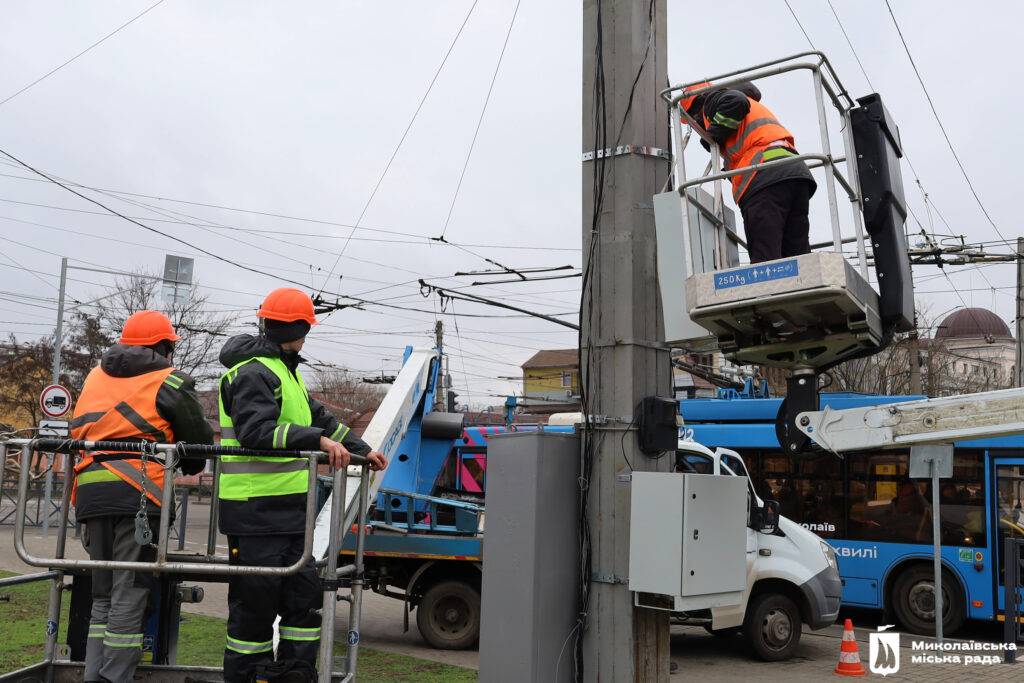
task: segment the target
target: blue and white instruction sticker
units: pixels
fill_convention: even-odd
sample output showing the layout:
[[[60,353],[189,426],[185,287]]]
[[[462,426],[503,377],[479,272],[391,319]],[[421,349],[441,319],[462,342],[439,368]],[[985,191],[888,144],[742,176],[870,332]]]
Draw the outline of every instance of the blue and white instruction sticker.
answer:
[[[741,269],[737,269],[714,274],[714,285],[716,290],[742,286],[767,281],[799,276],[798,263],[795,259],[778,263],[771,263],[763,265],[756,265]]]
[[[359,632],[351,629],[348,633],[348,645],[356,645],[359,641]]]

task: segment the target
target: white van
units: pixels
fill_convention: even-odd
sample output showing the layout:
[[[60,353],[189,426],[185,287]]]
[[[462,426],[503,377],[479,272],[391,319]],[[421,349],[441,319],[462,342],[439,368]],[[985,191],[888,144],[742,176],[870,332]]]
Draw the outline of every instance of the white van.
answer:
[[[744,595],[739,605],[672,614],[673,622],[702,625],[714,635],[731,636],[742,633],[757,657],[769,661],[785,660],[792,656],[798,646],[803,623],[816,630],[834,623],[838,615],[842,589],[835,550],[811,531],[778,514],[778,504],[774,501],[764,502],[756,493],[741,457],[734,451],[722,448],[713,451],[695,442],[680,440],[677,447],[676,470],[680,472],[742,476],[748,480],[747,568]]]

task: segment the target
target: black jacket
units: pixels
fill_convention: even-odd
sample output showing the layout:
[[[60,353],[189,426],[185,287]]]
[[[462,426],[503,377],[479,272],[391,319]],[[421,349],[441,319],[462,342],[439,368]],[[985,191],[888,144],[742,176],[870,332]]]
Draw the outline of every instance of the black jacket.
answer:
[[[273,436],[281,410],[280,399],[275,398],[275,391],[281,386],[278,377],[261,362],[243,364],[232,382],[221,382],[220,392],[225,410],[231,417],[237,439],[243,447],[258,449],[274,449]],[[247,501],[221,500],[220,526],[222,533],[236,535],[299,533],[304,531],[306,494],[291,494],[251,499]],[[367,443],[339,423],[318,400],[309,397],[312,420],[311,426],[294,426],[288,430],[287,449],[318,450],[321,435],[338,440],[340,433],[348,432],[339,440],[351,452],[358,455],[367,455],[372,449]],[[292,373],[298,376],[298,366],[303,360],[297,352],[284,350],[280,345],[252,335],[238,335],[227,341],[220,354],[220,361],[227,368],[256,357],[280,358]]]
[[[172,374],[181,380],[177,388],[166,382],[160,385],[155,402],[158,414],[170,423],[176,441],[197,444],[213,444],[213,430],[205,416],[196,394],[194,378],[176,368]],[[83,520],[91,517],[111,515],[134,515],[139,510],[140,492],[125,482],[92,483],[79,489],[76,505],[76,520]],[[145,347],[116,344],[105,352],[101,359],[100,366],[104,372],[113,377],[134,377],[172,367],[166,358]],[[181,460],[180,467],[187,474],[196,474],[205,468],[206,461],[202,459]],[[149,514],[159,514],[159,508],[147,500]],[[97,462],[87,467],[86,472],[103,466]],[[72,421],[72,430],[77,425]]]

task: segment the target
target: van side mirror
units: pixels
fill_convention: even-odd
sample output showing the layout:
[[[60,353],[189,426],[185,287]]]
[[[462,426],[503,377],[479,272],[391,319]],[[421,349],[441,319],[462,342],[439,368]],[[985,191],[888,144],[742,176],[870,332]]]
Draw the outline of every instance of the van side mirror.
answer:
[[[762,509],[761,527],[760,531],[768,535],[775,534],[779,528],[780,510],[780,505],[778,501],[772,500],[766,500]]]

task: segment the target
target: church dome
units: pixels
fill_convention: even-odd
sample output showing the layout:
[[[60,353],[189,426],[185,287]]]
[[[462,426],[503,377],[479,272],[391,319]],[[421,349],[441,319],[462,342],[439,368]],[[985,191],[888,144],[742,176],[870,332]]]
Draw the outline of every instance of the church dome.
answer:
[[[964,308],[956,311],[947,316],[938,326],[935,335],[935,339],[974,338],[1012,339],[1012,335],[1007,324],[993,312],[983,308]]]

